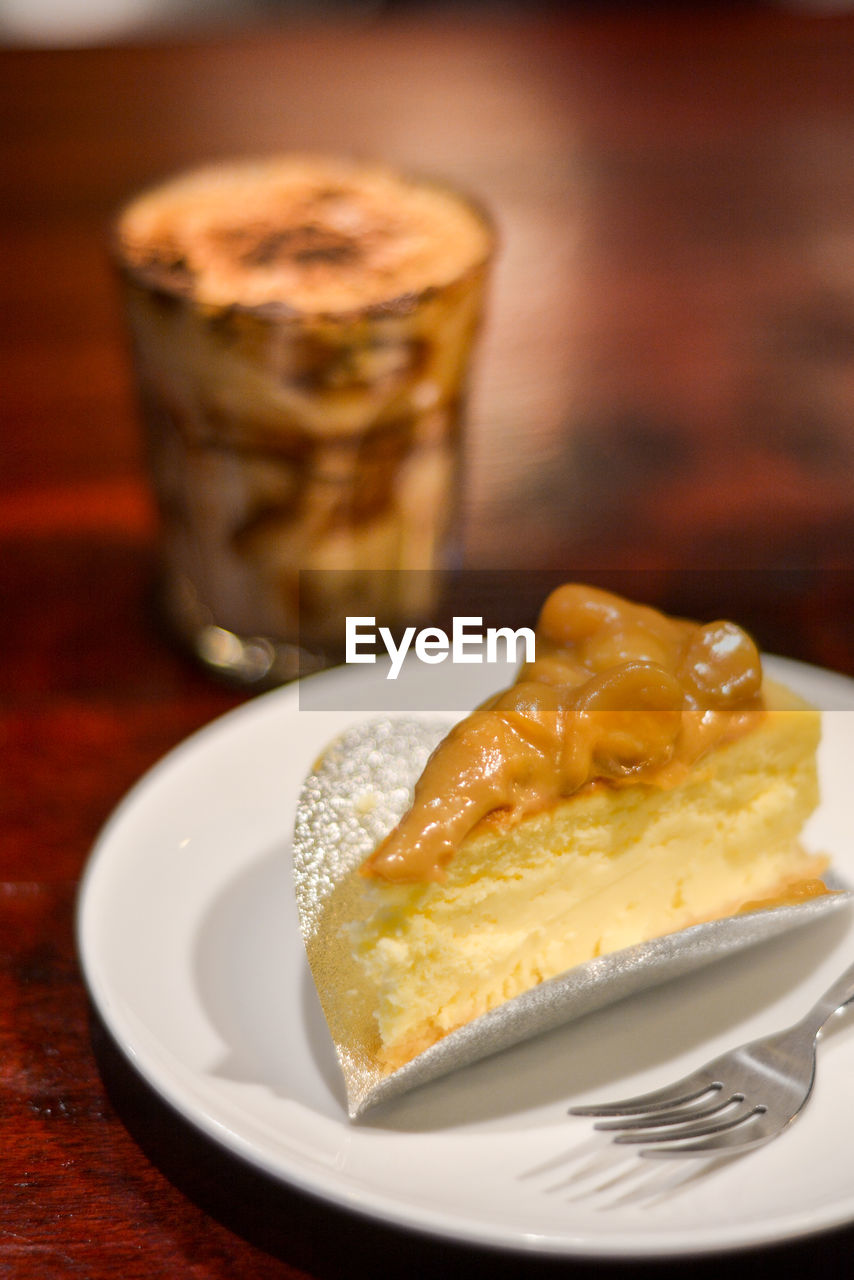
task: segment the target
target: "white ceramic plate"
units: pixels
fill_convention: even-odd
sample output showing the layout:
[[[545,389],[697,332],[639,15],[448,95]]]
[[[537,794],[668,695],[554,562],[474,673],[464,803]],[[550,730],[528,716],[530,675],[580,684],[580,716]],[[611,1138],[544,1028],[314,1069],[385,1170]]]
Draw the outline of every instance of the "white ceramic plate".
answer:
[[[764,1149],[725,1163],[645,1162],[593,1134],[590,1122],[565,1114],[572,1103],[631,1094],[665,1083],[733,1044],[793,1022],[854,957],[854,922],[849,910],[562,1028],[423,1088],[353,1124],[346,1118],[341,1081],[303,953],[292,892],[289,837],[300,783],[320,749],[332,736],[374,708],[381,668],[351,668],[316,677],[314,704],[327,710],[301,710],[296,685],[251,701],[190,738],[143,778],[113,815],[93,852],[80,893],[79,950],[93,999],[111,1033],[147,1081],[191,1122],[230,1151],[286,1182],[376,1219],[451,1239],[546,1254],[621,1258],[690,1255],[786,1240],[854,1220],[854,1028],[846,1015],[836,1019],[822,1041],[817,1086],[807,1111],[786,1135]],[[821,758],[823,802],[808,831],[810,845],[829,849],[840,873],[854,880],[850,762],[854,755],[854,683],[814,668],[769,659],[768,668],[826,710]],[[450,666],[404,670],[400,699],[417,706],[427,680],[436,700],[459,706],[460,681],[474,703],[495,685],[489,668]],[[336,711],[357,689],[365,710]]]

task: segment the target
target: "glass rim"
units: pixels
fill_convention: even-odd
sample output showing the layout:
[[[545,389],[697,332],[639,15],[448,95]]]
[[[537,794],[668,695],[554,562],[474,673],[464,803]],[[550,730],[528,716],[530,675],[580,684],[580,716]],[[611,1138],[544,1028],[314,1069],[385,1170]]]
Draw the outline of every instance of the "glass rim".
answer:
[[[379,160],[360,159],[342,154],[282,151],[267,154],[237,156],[177,169],[143,186],[116,207],[110,220],[109,239],[110,256],[120,275],[148,293],[181,302],[202,313],[243,315],[278,324],[344,323],[400,317],[413,313],[431,299],[464,286],[480,275],[486,276],[500,248],[500,238],[495,217],[482,199],[448,179]],[[451,197],[472,214],[486,234],[486,250],[456,274],[438,283],[430,283],[419,289],[405,290],[381,300],[351,307],[302,309],[282,300],[248,303],[237,300],[218,302],[196,297],[191,286],[159,277],[155,268],[130,262],[122,243],[120,228],[124,215],[145,197],[168,189],[173,183],[215,171],[236,172],[298,156],[314,159],[347,163],[354,169],[381,169],[409,184],[441,192]]]

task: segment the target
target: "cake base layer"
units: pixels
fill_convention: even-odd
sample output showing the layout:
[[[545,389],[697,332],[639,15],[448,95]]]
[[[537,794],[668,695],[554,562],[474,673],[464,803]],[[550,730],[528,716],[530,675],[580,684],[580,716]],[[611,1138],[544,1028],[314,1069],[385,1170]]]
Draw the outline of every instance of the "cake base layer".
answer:
[[[824,891],[819,879],[827,860],[803,852],[796,837],[818,800],[815,753],[820,733],[820,715],[776,686],[765,691],[769,711],[752,732],[711,752],[683,781],[667,789],[646,785],[615,788],[598,784],[504,831],[481,829],[469,837],[448,866],[444,882],[396,885],[368,881],[362,887],[370,906],[369,918],[360,928],[355,957],[370,986],[380,1041],[378,1056],[389,1071],[399,1067],[452,1030],[547,979],[600,955],[798,892]]]

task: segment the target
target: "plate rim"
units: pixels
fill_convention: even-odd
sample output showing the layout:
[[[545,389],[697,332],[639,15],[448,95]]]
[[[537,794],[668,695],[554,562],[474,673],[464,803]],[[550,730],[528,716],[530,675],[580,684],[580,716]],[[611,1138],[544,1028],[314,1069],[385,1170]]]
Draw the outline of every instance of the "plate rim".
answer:
[[[109,814],[94,841],[81,874],[76,895],[74,928],[76,949],[85,986],[102,1023],[117,1048],[147,1086],[185,1121],[235,1157],[287,1185],[371,1222],[421,1233],[429,1237],[522,1256],[607,1261],[645,1261],[696,1258],[785,1243],[830,1232],[854,1223],[854,1190],[848,1203],[816,1221],[814,1211],[789,1218],[785,1230],[763,1235],[744,1225],[723,1241],[719,1236],[702,1241],[667,1240],[666,1228],[624,1247],[606,1231],[595,1244],[570,1232],[559,1238],[542,1232],[495,1234],[494,1228],[458,1219],[445,1223],[437,1212],[392,1199],[383,1191],[367,1194],[340,1178],[330,1180],[329,1170],[308,1171],[292,1161],[276,1160],[204,1107],[188,1106],[185,1092],[163,1080],[163,1072],[114,1011],[102,976],[92,962],[93,939],[89,922],[117,834],[167,775],[217,740],[239,729],[251,734],[253,722],[299,710],[299,681],[260,694],[218,715],[173,746],[135,781]],[[849,710],[854,710],[854,679],[828,669],[777,655],[762,655],[770,673],[797,684],[817,682],[835,689]],[[311,681],[357,678],[364,673],[340,667],[308,677]],[[342,1112],[344,1127],[352,1124]]]

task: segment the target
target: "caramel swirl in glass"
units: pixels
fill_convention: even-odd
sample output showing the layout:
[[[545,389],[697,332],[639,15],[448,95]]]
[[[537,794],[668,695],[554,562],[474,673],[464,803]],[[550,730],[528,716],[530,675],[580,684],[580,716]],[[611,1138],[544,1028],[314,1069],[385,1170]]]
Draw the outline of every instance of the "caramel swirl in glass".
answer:
[[[669,616],[598,589],[569,583],[555,590],[543,605],[537,625],[536,660],[523,666],[515,683],[464,718],[436,748],[416,785],[412,806],[395,829],[363,865],[363,874],[394,882],[437,881],[463,840],[481,823],[508,824],[595,785],[623,786],[640,783],[662,787],[675,785],[707,751],[748,731],[764,712],[761,660],[753,640],[740,628],[727,620],[701,624]]]
[[[115,239],[162,531],[162,596],[165,612],[177,633],[206,666],[248,685],[278,682],[335,661],[343,649],[347,614],[373,615],[390,627],[430,618],[446,571],[457,555],[466,406],[474,345],[479,332],[495,236],[489,216],[456,191],[373,163],[332,156],[290,154],[265,159],[228,161],[183,174],[139,195],[119,214]]]

